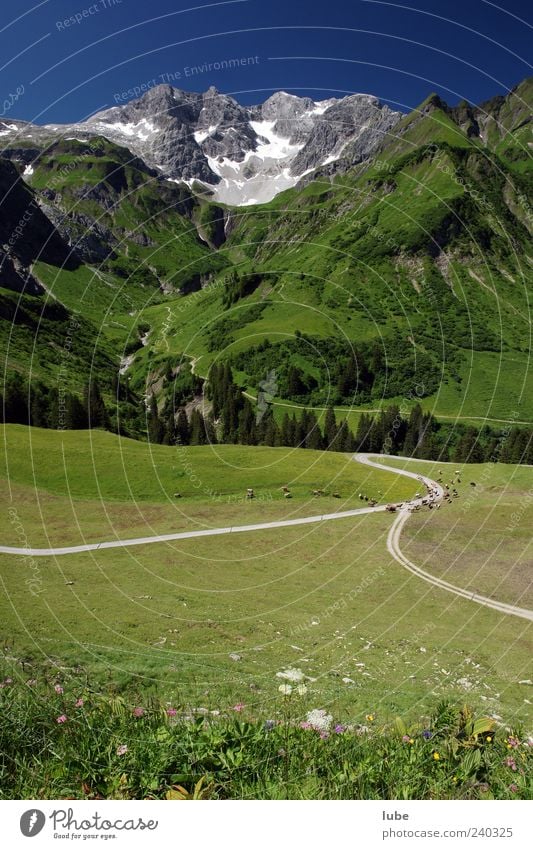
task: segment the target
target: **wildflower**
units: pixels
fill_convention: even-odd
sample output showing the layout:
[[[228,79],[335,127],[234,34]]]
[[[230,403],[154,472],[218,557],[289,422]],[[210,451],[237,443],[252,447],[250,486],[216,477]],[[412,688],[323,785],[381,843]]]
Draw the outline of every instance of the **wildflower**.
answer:
[[[328,715],[324,709],[315,709],[308,712],[306,718],[313,729],[319,732],[329,731],[333,718],[329,713]]]
[[[410,739],[409,735],[403,735],[402,738],[402,742],[406,742],[407,743],[409,742],[411,738]]]
[[[519,739],[513,736],[509,736],[507,742],[507,748],[511,749],[512,748],[518,748],[520,744],[520,743]]]
[[[374,715],[372,714],[367,714],[365,717],[366,721],[371,722],[375,721],[374,720]]]
[[[320,732],[320,738],[322,739],[326,739],[329,737],[329,733],[327,731],[324,731]]]
[[[64,690],[62,686],[58,684],[57,683],[54,687],[55,692],[58,694],[63,694],[64,692]]]
[[[455,785],[456,784],[458,780],[457,776],[453,776],[452,781]]]
[[[432,758],[436,761],[440,760],[440,754],[438,752],[434,752]]]
[[[281,693],[285,696],[289,696],[292,692],[292,686],[287,684],[281,684],[278,689],[279,689],[280,694]]]
[[[177,710],[174,708],[168,708],[166,711],[166,715],[169,717],[175,717],[177,714]]]
[[[510,792],[515,793],[518,791],[518,787],[516,783],[511,783],[508,788]]]
[[[304,696],[307,692],[307,686],[304,684],[299,684],[296,689],[297,694],[300,696]]]
[[[275,721],[273,720],[266,720],[263,726],[264,730],[268,732],[272,730],[275,726]]]
[[[245,708],[245,704],[240,702],[235,705],[234,705],[232,709],[236,712],[243,712],[241,711]]]
[[[423,738],[427,740],[431,739],[433,735],[432,736],[432,732],[428,729],[425,729],[422,733]]]
[[[276,673],[276,677],[284,679],[292,682],[293,683],[298,683],[304,680],[304,674],[301,669],[290,667],[283,671]]]
[[[504,761],[504,765],[510,768],[511,770],[516,771],[517,769],[517,765],[515,759],[512,757],[507,757]]]
[[[121,744],[123,745],[118,746],[116,750],[116,754],[119,756],[125,755],[128,751],[128,746],[125,744]]]
[[[307,730],[311,729],[312,727],[311,723],[307,721],[302,721],[300,724],[300,728]]]
[[[83,698],[79,698],[75,703],[75,707],[78,708],[79,708],[83,707],[84,703],[84,702]]]
[[[145,712],[143,708],[141,707],[136,707],[133,711],[133,715],[138,718],[142,717],[143,716]]]
[[[345,732],[346,728],[345,726],[341,724],[337,724],[334,729],[334,732],[337,734],[342,734]]]
[[[61,715],[56,718],[56,722],[59,724],[62,724],[67,722],[67,717],[64,713],[63,715]]]
[[[487,743],[493,742],[492,741],[492,736],[488,735],[485,739]]]

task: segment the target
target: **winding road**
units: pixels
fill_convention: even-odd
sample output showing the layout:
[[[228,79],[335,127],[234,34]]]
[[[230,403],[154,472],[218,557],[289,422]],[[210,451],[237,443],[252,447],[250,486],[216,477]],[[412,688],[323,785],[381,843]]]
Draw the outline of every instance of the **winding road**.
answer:
[[[64,547],[40,548],[0,546],[0,554],[37,557],[61,556],[70,554],[159,543],[228,534],[254,532],[323,522],[386,511],[386,505],[373,506],[308,517],[237,526],[199,530],[121,540],[115,540]],[[400,538],[402,529],[411,514],[406,504],[399,510],[389,532],[387,540],[387,549],[393,558],[404,568],[419,578],[436,587],[497,611],[533,621],[533,611],[494,600],[466,590],[434,576],[412,563],[403,553],[400,548]],[[376,460],[399,459],[390,455],[361,453],[352,455],[354,460],[382,471],[388,471],[417,480],[436,492],[435,500],[440,501],[444,496],[444,489],[440,484],[421,474],[387,465]],[[421,505],[426,495],[420,498],[410,500],[409,506]]]

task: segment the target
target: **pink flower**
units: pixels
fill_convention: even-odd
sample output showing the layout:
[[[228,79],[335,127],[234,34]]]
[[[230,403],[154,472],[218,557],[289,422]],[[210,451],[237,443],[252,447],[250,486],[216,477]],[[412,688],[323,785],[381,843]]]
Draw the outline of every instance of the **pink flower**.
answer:
[[[410,739],[411,739],[409,735],[403,735],[402,737],[402,741],[408,743],[409,743]]]
[[[513,736],[509,736],[508,741],[507,739],[508,747],[511,748],[518,748],[520,744],[520,743],[519,739]]]
[[[334,729],[334,732],[337,734],[343,734],[346,729],[344,728],[346,727],[341,724],[337,724]]]
[[[515,783],[511,783],[508,789],[511,791],[509,792],[515,793],[518,791],[518,787]]]
[[[306,721],[302,721],[299,726],[303,729],[307,730],[312,728],[312,726],[310,722]]]
[[[245,708],[245,704],[243,703],[236,703],[238,704],[234,705],[232,709],[236,712],[240,712]]]
[[[173,717],[177,715],[177,710],[174,708],[168,708],[166,711],[167,716],[169,717]]]
[[[64,690],[62,686],[58,684],[57,683],[54,687],[55,692],[58,694],[63,694],[64,692]]]
[[[79,698],[75,703],[75,707],[78,708],[79,708],[83,707],[84,703],[84,702],[83,698]]]
[[[62,724],[67,722],[67,717],[64,713],[63,715],[61,715],[56,718],[56,722],[59,724]]]
[[[138,718],[143,716],[145,712],[143,708],[141,707],[136,707],[133,711],[133,715]]]
[[[504,765],[515,771],[517,770],[516,760],[512,757],[507,757],[504,762]]]
[[[329,736],[329,734],[327,731],[323,731],[321,732],[320,733],[320,738],[324,740],[325,738],[326,740]]]
[[[116,752],[118,756],[122,756],[128,752],[128,746],[125,744],[121,744],[123,745],[118,746]]]

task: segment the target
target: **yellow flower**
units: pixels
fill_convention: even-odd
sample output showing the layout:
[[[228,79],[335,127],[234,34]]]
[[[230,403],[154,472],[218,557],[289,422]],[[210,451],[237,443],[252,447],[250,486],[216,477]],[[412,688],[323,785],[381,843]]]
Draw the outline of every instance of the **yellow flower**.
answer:
[[[437,761],[440,759],[440,756],[438,752],[434,752],[433,755],[433,759]]]
[[[366,717],[366,721],[371,722],[375,721],[374,720],[374,715],[372,714],[367,714]]]
[[[452,781],[454,784],[457,783],[458,780],[456,776],[453,776]]]
[[[492,737],[491,736],[487,736],[486,738],[486,742],[490,742],[492,741]]]
[[[414,739],[412,738],[409,739],[409,744],[414,744]]]

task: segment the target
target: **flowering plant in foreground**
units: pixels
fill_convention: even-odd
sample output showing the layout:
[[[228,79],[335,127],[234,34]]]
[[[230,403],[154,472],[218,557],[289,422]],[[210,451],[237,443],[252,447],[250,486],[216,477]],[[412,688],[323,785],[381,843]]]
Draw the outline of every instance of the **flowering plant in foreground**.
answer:
[[[276,712],[269,720],[253,714],[258,708],[250,703],[245,711],[180,708],[151,696],[92,693],[84,680],[71,688],[74,693],[84,687],[84,709],[57,710],[58,700],[50,681],[28,688],[26,681],[0,689],[0,741],[4,757],[0,765],[3,798],[142,799],[236,798],[431,799],[530,799],[533,782],[533,751],[530,737],[518,728],[512,729],[449,704],[437,706],[433,714],[407,726],[400,720],[368,725],[341,723],[327,709],[319,707],[304,710],[297,683],[282,679],[281,686],[292,688],[289,696],[279,697]],[[67,702],[74,707],[78,700],[73,695]],[[354,705],[353,713],[361,717],[361,709]],[[139,701],[147,706],[135,709]]]
[[[306,722],[310,728],[320,733],[329,732],[333,719],[332,715],[327,713],[325,709],[315,709],[308,712],[306,716]]]

